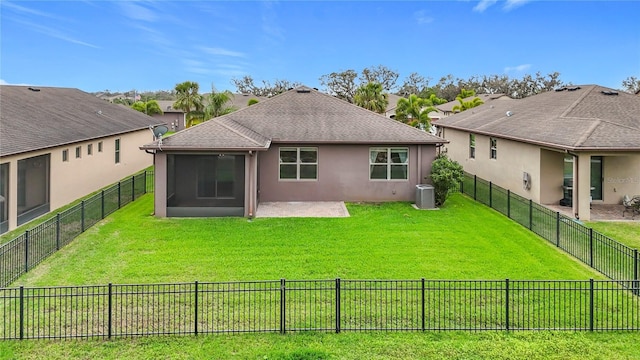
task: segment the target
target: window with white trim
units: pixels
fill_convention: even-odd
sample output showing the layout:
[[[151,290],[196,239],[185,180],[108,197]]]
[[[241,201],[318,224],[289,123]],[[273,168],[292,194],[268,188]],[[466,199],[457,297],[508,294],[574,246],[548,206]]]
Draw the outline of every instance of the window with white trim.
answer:
[[[408,148],[370,148],[370,180],[408,180]]]
[[[497,139],[492,137],[490,139],[490,158],[493,159],[497,159]]]
[[[115,139],[115,162],[116,164],[120,163],[120,139]]]
[[[279,149],[279,180],[317,180],[318,166],[318,149],[314,147],[284,147]]]
[[[474,159],[475,157],[475,146],[476,148],[475,141],[475,135],[473,134],[469,134],[469,158]]]

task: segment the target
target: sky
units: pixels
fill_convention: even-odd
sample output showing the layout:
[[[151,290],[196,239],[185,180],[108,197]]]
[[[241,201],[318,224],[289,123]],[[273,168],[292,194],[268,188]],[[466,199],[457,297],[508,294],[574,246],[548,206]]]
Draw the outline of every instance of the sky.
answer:
[[[620,90],[623,80],[631,76],[640,77],[640,1],[461,0],[456,1],[116,1],[23,1],[1,0],[0,5],[0,84],[64,87],[77,88],[87,92],[172,90],[178,82],[195,81],[205,93],[213,86],[218,90],[235,90],[231,80],[250,75],[258,85],[263,81],[287,80],[322,89],[321,75],[382,65],[399,73],[398,86],[412,73],[419,73],[435,85],[441,77],[449,75],[464,79],[474,76],[507,75],[511,78],[559,72],[561,81],[577,85],[596,84]]]

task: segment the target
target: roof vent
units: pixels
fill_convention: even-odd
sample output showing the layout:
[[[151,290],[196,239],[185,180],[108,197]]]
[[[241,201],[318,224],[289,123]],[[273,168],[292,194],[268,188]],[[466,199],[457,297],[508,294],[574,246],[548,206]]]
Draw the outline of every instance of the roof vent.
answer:
[[[297,89],[297,93],[310,93],[310,90],[308,89],[300,88],[302,89]]]
[[[556,88],[555,90],[556,92],[560,92],[566,90],[566,88],[564,87],[560,88]]]
[[[512,117],[513,113],[512,111],[507,111],[506,114],[506,116],[510,117],[511,115]]]
[[[39,92],[40,90],[41,89],[30,87],[28,87],[28,89],[34,92]]]
[[[573,87],[567,88],[567,91],[574,91],[580,89],[580,88],[578,85],[577,87]]]
[[[602,94],[607,95],[618,95],[618,92],[614,91],[601,91]]]

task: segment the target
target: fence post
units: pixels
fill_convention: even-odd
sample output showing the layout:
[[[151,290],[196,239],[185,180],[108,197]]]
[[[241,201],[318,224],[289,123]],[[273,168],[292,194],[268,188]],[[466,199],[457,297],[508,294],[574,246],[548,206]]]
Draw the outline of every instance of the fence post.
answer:
[[[147,172],[148,171],[144,170],[143,177],[143,194],[146,194],[147,192]]]
[[[477,175],[474,175],[474,191],[473,196],[474,200],[477,200]]]
[[[560,247],[560,213],[558,212],[556,212],[556,246],[559,247]]]
[[[589,264],[592,268],[593,266],[593,254],[594,250],[593,237],[593,228],[589,228],[589,233],[590,249],[589,253],[590,252],[589,256],[590,256]]]
[[[118,209],[122,208],[121,207],[121,183],[119,180],[118,185]]]
[[[511,218],[511,211],[510,213],[511,207],[510,205],[511,201],[511,193],[509,189],[507,191],[507,217],[510,218]]]
[[[422,329],[423,333],[426,329],[425,322],[425,310],[426,306],[425,301],[425,278],[421,278],[421,306],[422,304],[421,315]]]
[[[510,322],[509,315],[509,278],[505,279],[505,320],[506,328],[507,332],[510,328],[509,323]]]
[[[84,232],[85,230],[85,202],[83,199],[81,202],[81,232]]]
[[[532,230],[533,217],[532,215],[533,207],[533,203],[531,199],[529,199],[529,230]]]
[[[109,283],[108,286],[108,330],[107,328],[108,339],[111,339],[112,335],[112,283]]]
[[[30,230],[26,230],[25,233],[25,243],[24,247],[25,251],[24,256],[24,261],[25,265],[24,270],[25,273],[28,272],[28,264],[29,258],[28,254],[29,250],[29,240]]]
[[[638,249],[634,249],[634,280],[633,284],[634,292],[635,295],[640,296],[640,292],[639,273],[639,262],[640,262]]]
[[[60,218],[60,213],[57,213],[56,216],[56,250],[59,250],[60,248],[60,237],[61,233]]]
[[[132,202],[135,201],[135,175],[133,175],[132,178],[132,195],[131,200]]]
[[[492,203],[492,183],[490,180],[489,185],[489,204],[490,208],[493,208]]]
[[[101,219],[104,219],[105,217],[105,191],[103,190],[101,190]]]
[[[336,333],[340,333],[341,328],[340,327],[340,316],[341,318],[340,309],[340,305],[341,301],[340,299],[341,291],[341,287],[340,278],[336,278],[335,284],[336,290],[336,316],[335,329]]]
[[[590,278],[590,290],[589,317],[590,315],[589,324],[589,331],[593,332],[594,328],[594,280]]]
[[[24,339],[24,286],[20,286],[19,293],[20,298],[19,313],[19,339],[22,340]]]
[[[195,298],[194,305],[195,303],[194,316],[194,335],[197,336],[198,334],[198,281],[195,281]]]
[[[464,185],[465,177],[467,176],[464,176],[462,181],[460,183],[460,193],[463,194],[464,194]]]
[[[284,278],[282,278],[280,284],[280,295],[281,299],[280,304],[280,332],[281,334],[285,334],[286,330],[285,324],[286,314],[286,308],[285,304],[286,300],[286,290],[285,292],[286,283]]]

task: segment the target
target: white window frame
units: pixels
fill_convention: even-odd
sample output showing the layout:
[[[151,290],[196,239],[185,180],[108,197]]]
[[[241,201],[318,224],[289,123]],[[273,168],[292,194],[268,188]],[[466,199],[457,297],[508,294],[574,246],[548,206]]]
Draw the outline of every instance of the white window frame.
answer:
[[[476,142],[475,135],[470,133],[469,136],[469,158],[471,159],[475,159],[476,146]]]
[[[115,164],[119,164],[121,161],[121,139],[119,138],[117,139],[115,139],[114,146],[115,146],[114,151],[115,159]]]
[[[497,159],[497,138],[493,137],[490,137],[490,159]]]
[[[369,160],[369,181],[409,181],[409,147],[370,147],[368,156]],[[379,166],[386,165],[386,179],[375,179],[371,178],[372,172],[371,170],[373,165]],[[406,178],[402,179],[391,179],[392,169],[393,166],[402,166],[406,167]],[[398,151],[402,150],[406,151],[406,160],[402,163],[394,163],[391,161],[392,155],[391,157],[392,151]],[[371,155],[373,151],[380,152],[385,150],[387,154],[385,163],[376,162],[372,159]]]
[[[279,150],[278,180],[283,181],[317,181],[319,172],[319,152],[317,147],[281,147]],[[310,165],[315,165],[316,169],[316,174],[315,178],[300,178],[300,171],[301,165],[309,166]],[[281,178],[281,169],[282,165],[296,165],[296,178]],[[316,155],[316,162],[303,162],[300,155],[301,151],[315,151]],[[283,162],[281,154],[282,151],[296,151],[296,162]]]

